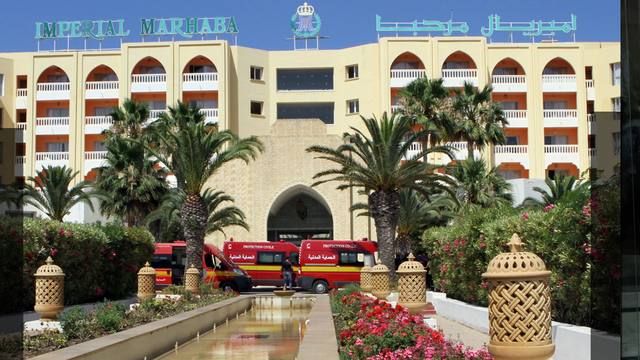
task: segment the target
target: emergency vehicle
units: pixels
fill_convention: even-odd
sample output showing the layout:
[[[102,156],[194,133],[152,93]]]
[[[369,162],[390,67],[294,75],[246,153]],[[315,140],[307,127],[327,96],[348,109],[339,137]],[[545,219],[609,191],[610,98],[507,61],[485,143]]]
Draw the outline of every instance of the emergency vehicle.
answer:
[[[299,248],[293,244],[282,241],[280,242],[246,242],[228,241],[224,243],[223,250],[224,254],[236,264],[246,270],[253,280],[253,285],[280,286],[284,286],[284,281],[280,276],[282,263],[288,255],[293,266],[292,280],[294,286],[297,286],[297,279],[299,252]]]
[[[374,253],[378,251],[377,243],[372,241],[330,240],[302,240],[300,250],[300,273],[298,277],[298,286],[307,290],[311,289],[316,293],[325,293],[332,288],[343,287],[351,283],[360,283],[360,270],[366,264],[372,267],[376,264]]]
[[[205,281],[209,283],[218,281],[220,288],[226,291],[249,291],[253,286],[252,278],[248,273],[226,257],[223,252],[216,247],[210,244],[204,244],[203,255],[203,273],[206,271]],[[156,288],[161,289],[170,285],[183,285],[186,267],[186,243],[183,241],[177,241],[173,243],[162,243],[156,244],[156,250],[154,254],[154,259],[151,265],[156,271]]]

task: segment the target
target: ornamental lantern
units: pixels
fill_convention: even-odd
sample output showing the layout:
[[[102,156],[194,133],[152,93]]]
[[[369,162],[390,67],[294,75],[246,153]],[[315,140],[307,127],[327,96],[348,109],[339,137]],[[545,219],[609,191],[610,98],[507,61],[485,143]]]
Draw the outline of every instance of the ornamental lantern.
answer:
[[[390,294],[390,290],[389,269],[383,264],[378,264],[371,269],[372,285],[372,289],[371,293],[379,300],[385,300]]]
[[[195,268],[193,264],[192,264],[190,268],[186,271],[185,280],[185,290],[195,293],[197,293],[199,289],[199,282],[200,274],[199,270]]]
[[[398,275],[398,304],[403,307],[409,309],[411,314],[416,314],[427,308],[426,295],[426,271],[421,263],[414,261],[415,258],[411,252],[408,257],[408,261],[406,261],[401,264],[396,272]]]
[[[59,266],[53,264],[53,259],[49,256],[46,261],[47,264],[38,268],[34,276],[36,277],[36,293],[34,310],[42,315],[41,321],[56,321],[58,312],[64,311],[64,274]]]
[[[373,284],[372,280],[372,276],[371,272],[372,268],[367,265],[366,265],[361,268],[360,275],[360,287],[363,293],[371,293]]]
[[[487,272],[481,275],[487,279],[487,287],[489,294],[489,303],[490,343],[487,350],[495,360],[519,359],[526,360],[545,360],[551,357],[555,350],[555,346],[552,342],[551,327],[551,303],[549,282],[551,271],[546,270],[544,262],[536,254],[520,251],[523,244],[518,235],[514,233],[509,244],[511,252],[500,254],[493,258],[489,264]]]
[[[154,268],[150,267],[149,262],[146,262],[144,267],[139,270],[138,275],[138,291],[137,296],[140,301],[142,301],[148,298],[155,297],[156,293],[156,272]]]

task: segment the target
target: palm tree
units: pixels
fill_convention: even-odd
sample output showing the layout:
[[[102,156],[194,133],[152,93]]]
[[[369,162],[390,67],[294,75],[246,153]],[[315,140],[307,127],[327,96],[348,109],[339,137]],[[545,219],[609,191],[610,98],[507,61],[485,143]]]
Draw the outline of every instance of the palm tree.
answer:
[[[64,217],[70,213],[72,207],[79,203],[85,203],[93,212],[94,210],[91,198],[103,198],[105,195],[92,191],[88,191],[91,186],[91,181],[85,180],[81,181],[77,185],[70,187],[72,181],[79,172],[73,172],[71,168],[55,166],[57,167],[49,166],[43,170],[37,172],[37,178],[29,177],[28,180],[36,185],[34,186],[26,182],[22,195],[24,204],[30,204],[46,214],[50,219],[62,222]]]
[[[434,131],[425,129],[413,133],[410,117],[393,115],[389,120],[385,111],[380,121],[375,118],[368,119],[361,117],[369,133],[369,137],[358,129],[351,127],[355,134],[346,133],[342,136],[345,142],[336,149],[323,146],[311,146],[306,151],[320,154],[315,158],[328,160],[338,165],[338,167],[319,172],[313,179],[324,178],[315,182],[313,186],[332,181],[342,182],[336,188],[341,190],[353,187],[358,187],[369,193],[368,202],[376,226],[381,262],[390,268],[392,280],[395,279],[394,257],[395,233],[400,211],[400,189],[406,188],[414,190],[427,196],[430,189],[438,188],[450,191],[446,184],[452,183],[448,177],[433,172],[442,167],[422,162],[421,158],[433,152],[442,152],[451,155],[450,147],[438,146],[423,150],[417,156],[405,161],[404,156],[407,151],[418,138],[428,135]]]
[[[102,133],[105,137],[105,142],[110,142],[114,137],[121,138],[139,138],[144,132],[144,124],[148,121],[150,114],[149,105],[145,102],[138,103],[134,99],[126,98],[121,107],[114,107],[109,115],[113,120],[113,124],[110,128],[103,131]]]
[[[471,157],[464,162],[458,161],[451,174],[456,180],[458,188],[462,190],[461,199],[463,203],[478,205],[484,208],[489,207],[498,207],[504,205],[511,205],[513,201],[513,196],[510,191],[512,186],[497,172],[498,167],[489,167],[483,159],[475,159]]]
[[[22,208],[23,204],[22,190],[24,186],[23,182],[15,182],[11,184],[0,184],[0,205],[6,203],[10,209],[14,206],[19,210]]]
[[[539,200],[529,197],[524,200],[522,205],[537,208],[542,208],[552,204],[556,205],[558,201],[574,192],[582,193],[586,199],[589,193],[588,182],[578,182],[576,176],[572,175],[568,177],[562,174],[556,174],[553,180],[548,177],[544,180],[549,189],[550,193],[539,187],[535,187],[532,189],[542,195],[542,200]]]
[[[262,143],[256,138],[252,137],[240,139],[229,130],[220,131],[217,126],[210,126],[194,118],[198,112],[198,108],[185,114],[175,111],[176,117],[171,116],[163,117],[147,128],[154,141],[144,144],[148,151],[154,156],[176,176],[178,187],[184,190],[187,197],[182,206],[180,215],[187,246],[187,262],[202,270],[202,256],[205,232],[209,217],[206,203],[202,196],[205,184],[210,177],[224,164],[233,160],[240,159],[248,163],[250,159],[255,159],[256,151],[262,151]],[[174,114],[170,108],[170,114]]]
[[[452,105],[453,109],[453,113],[456,119],[456,128],[452,138],[467,142],[468,158],[473,158],[474,145],[482,150],[485,145],[490,144],[494,145],[499,144],[504,145],[506,142],[506,136],[504,132],[504,126],[508,125],[502,109],[500,105],[492,103],[492,92],[493,88],[488,83],[479,93],[474,87],[472,83],[465,82],[462,89],[453,89],[456,97]]]

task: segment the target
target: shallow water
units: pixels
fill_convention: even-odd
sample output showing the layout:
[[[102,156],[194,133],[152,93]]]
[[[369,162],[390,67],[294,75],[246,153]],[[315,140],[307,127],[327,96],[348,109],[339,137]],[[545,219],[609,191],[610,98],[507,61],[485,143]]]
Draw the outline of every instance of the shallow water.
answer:
[[[164,360],[184,359],[195,360],[208,360],[219,359],[232,360],[236,359],[249,360],[255,359],[274,360],[295,360],[306,328],[305,322],[309,317],[311,309],[291,309],[281,310],[259,309],[255,309],[237,320],[234,318],[229,320],[228,326],[223,324],[216,327],[216,333],[212,331],[191,342],[179,347],[178,351],[172,351],[158,358]]]

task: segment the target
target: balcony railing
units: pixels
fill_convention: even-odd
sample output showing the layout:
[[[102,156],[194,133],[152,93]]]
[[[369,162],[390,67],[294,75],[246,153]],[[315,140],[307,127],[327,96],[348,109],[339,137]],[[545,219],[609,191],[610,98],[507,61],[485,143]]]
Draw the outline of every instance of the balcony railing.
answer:
[[[528,146],[526,145],[505,145],[503,146],[495,146],[494,149],[494,153],[497,154],[527,154],[528,152]]]
[[[405,79],[410,78],[417,78],[424,77],[426,74],[426,70],[412,69],[405,69],[401,70],[391,70],[391,78]]]
[[[576,75],[542,75],[543,83],[548,84],[575,84],[576,82]]]
[[[592,88],[594,87],[594,83],[593,80],[585,80],[586,84],[586,88]]]
[[[36,121],[37,126],[68,126],[69,124],[69,117],[46,117],[44,118],[37,118]]]
[[[36,161],[54,161],[69,160],[69,152],[44,152],[40,153],[36,153]]]
[[[166,113],[166,110],[150,110],[149,120],[150,119],[157,119],[162,113]]]
[[[66,82],[61,82],[57,83],[38,83],[37,86],[37,91],[69,91],[70,89],[70,83]]]
[[[596,120],[596,114],[587,114],[587,120],[589,123],[597,121]]]
[[[100,160],[106,158],[108,151],[87,151],[89,152],[85,152],[85,160]]]
[[[159,83],[166,82],[166,74],[136,74],[132,75],[132,83]]]
[[[402,106],[396,105],[392,105],[391,108],[391,112],[393,113],[402,108]]]
[[[578,145],[545,145],[544,149],[546,154],[577,154],[578,152]]]
[[[504,114],[507,119],[526,119],[527,117],[527,110],[504,110]]]
[[[112,117],[108,116],[88,116],[90,117],[86,117],[86,125],[112,125],[113,121]]]
[[[86,85],[86,90],[118,90],[119,88],[119,82],[117,81],[100,81],[96,82],[87,82]]]
[[[217,119],[219,113],[218,109],[200,109],[200,111],[199,112],[205,116],[207,118],[212,117],[216,117]]]
[[[27,128],[27,123],[17,123],[17,129],[20,130],[26,130]]]
[[[21,165],[26,164],[26,156],[16,156],[15,163],[17,165]]]
[[[27,95],[27,89],[17,89],[17,95],[15,96],[20,97],[26,97]]]
[[[588,149],[589,152],[589,156],[592,157],[597,156],[597,149],[593,148]]]
[[[186,82],[209,82],[218,81],[218,73],[213,72],[215,73],[193,73],[183,74],[183,81]]]
[[[413,158],[421,152],[423,151],[423,148],[421,143],[415,142],[410,145],[410,146],[406,153],[404,158],[408,160]]]
[[[492,83],[495,84],[525,84],[526,82],[526,76],[524,75],[493,75],[492,78]]]
[[[445,78],[473,78],[477,77],[477,69],[443,69],[442,72],[442,77]]]
[[[543,117],[546,118],[577,118],[577,110],[543,110]]]

